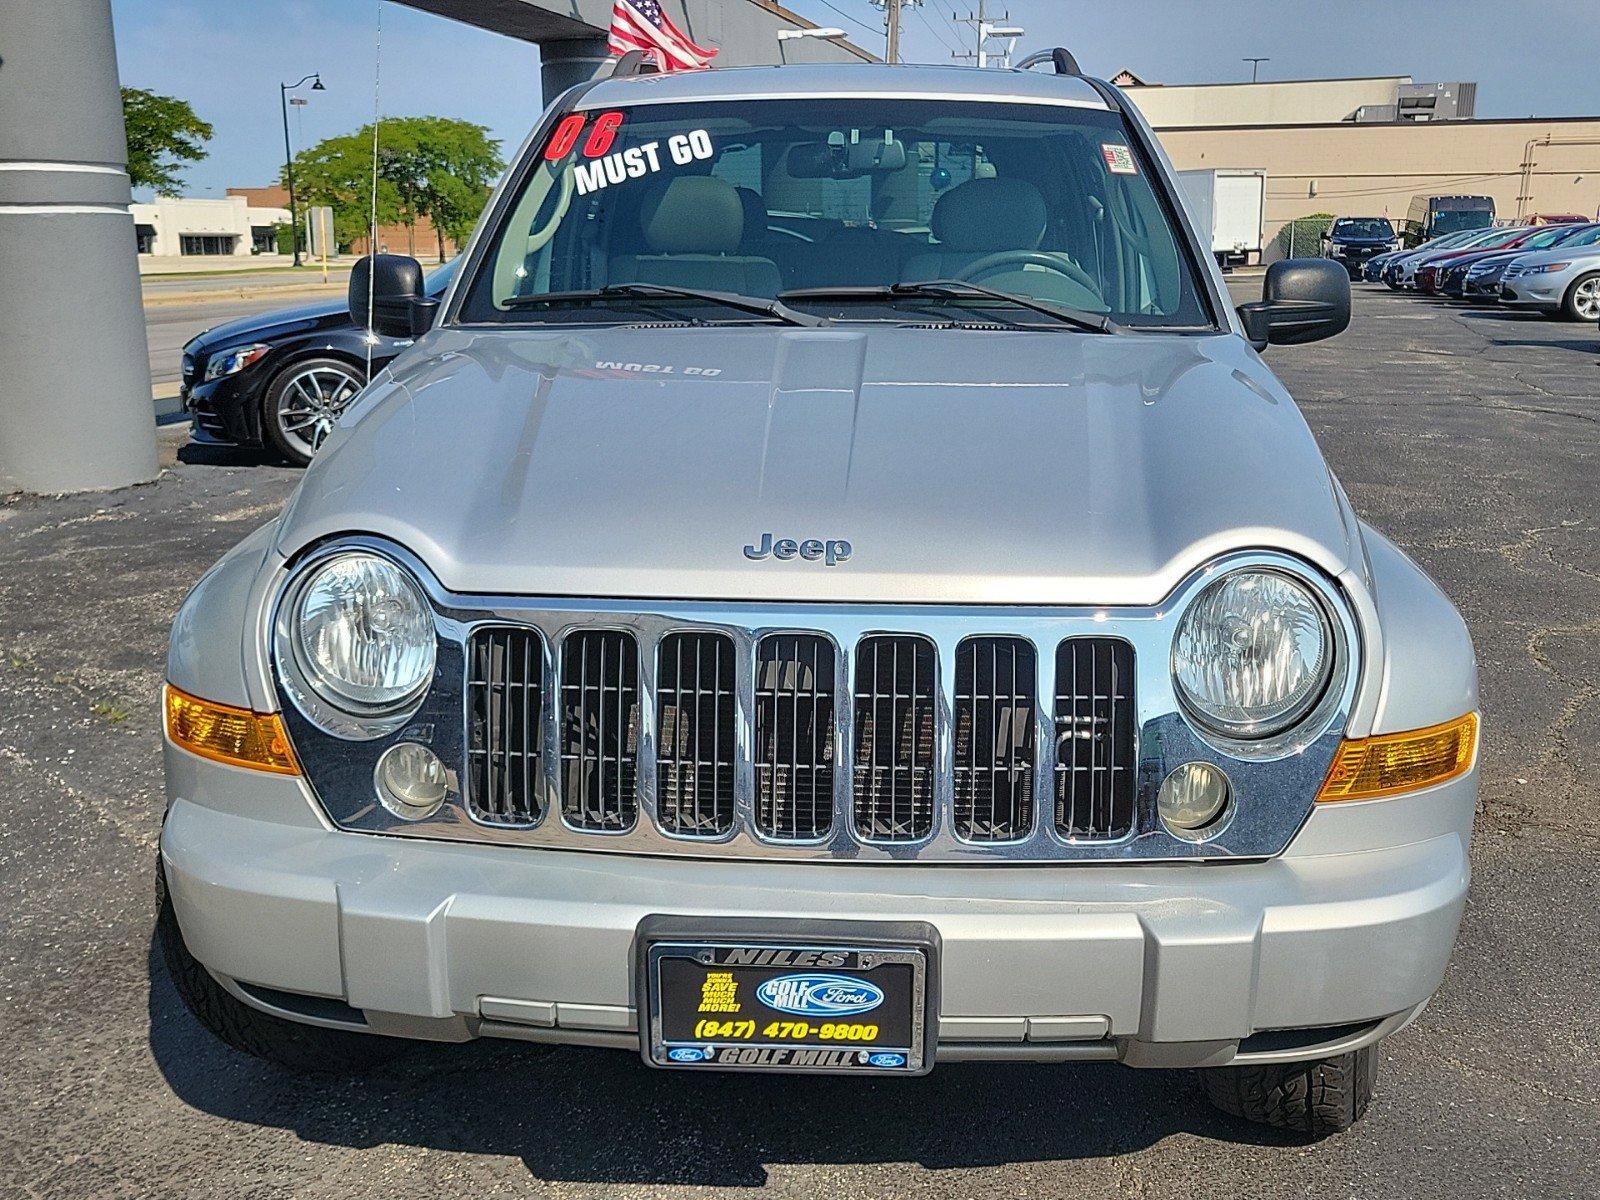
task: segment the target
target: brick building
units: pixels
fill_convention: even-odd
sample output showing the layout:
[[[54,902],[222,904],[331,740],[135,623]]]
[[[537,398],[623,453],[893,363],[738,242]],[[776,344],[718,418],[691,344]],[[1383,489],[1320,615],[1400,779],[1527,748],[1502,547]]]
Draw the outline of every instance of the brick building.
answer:
[[[422,216],[413,227],[402,224],[380,225],[378,232],[378,247],[380,252],[405,254],[426,262],[438,260],[440,253],[440,240],[430,220]],[[288,189],[278,184],[263,187],[228,188],[228,195],[244,197],[251,206],[288,208]],[[368,253],[368,239],[362,236],[350,245],[349,252],[360,255]],[[453,256],[459,248],[453,240],[447,237],[443,239],[443,253],[446,258]],[[302,222],[305,207],[302,199]]]

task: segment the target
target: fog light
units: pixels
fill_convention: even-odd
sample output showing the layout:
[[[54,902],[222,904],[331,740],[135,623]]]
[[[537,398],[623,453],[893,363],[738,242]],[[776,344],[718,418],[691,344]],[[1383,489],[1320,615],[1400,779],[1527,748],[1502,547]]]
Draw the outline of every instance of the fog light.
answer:
[[[1230,792],[1229,782],[1223,771],[1209,763],[1191,762],[1178,767],[1163,781],[1158,797],[1158,810],[1164,823],[1175,836],[1194,841],[1203,840],[1215,832],[1227,808]]]
[[[375,773],[376,790],[385,808],[396,816],[406,820],[423,820],[437,812],[449,791],[448,771],[442,761],[429,748],[413,742],[401,742],[388,749],[379,760]]]

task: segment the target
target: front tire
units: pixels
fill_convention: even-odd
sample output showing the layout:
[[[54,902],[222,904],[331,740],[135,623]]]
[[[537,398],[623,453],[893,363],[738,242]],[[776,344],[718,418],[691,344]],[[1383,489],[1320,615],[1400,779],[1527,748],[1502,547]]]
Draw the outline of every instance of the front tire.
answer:
[[[304,466],[310,462],[340,416],[364,385],[360,369],[343,360],[331,356],[297,360],[281,370],[266,389],[262,404],[262,429],[268,444],[297,465]]]
[[[157,935],[167,970],[183,1003],[203,1027],[228,1046],[297,1073],[357,1073],[384,1064],[406,1049],[405,1042],[387,1037],[306,1025],[276,1017],[245,1005],[226,990],[186,948],[166,886],[164,875],[158,864],[157,881],[158,910]]]
[[[1370,1046],[1328,1059],[1254,1066],[1212,1068],[1201,1070],[1201,1083],[1207,1099],[1221,1111],[1257,1123],[1317,1137],[1347,1130],[1363,1116],[1373,1093],[1377,1069],[1376,1046]]]
[[[1594,323],[1600,320],[1600,272],[1592,272],[1578,278],[1568,289],[1562,305],[1563,314],[1568,320]]]

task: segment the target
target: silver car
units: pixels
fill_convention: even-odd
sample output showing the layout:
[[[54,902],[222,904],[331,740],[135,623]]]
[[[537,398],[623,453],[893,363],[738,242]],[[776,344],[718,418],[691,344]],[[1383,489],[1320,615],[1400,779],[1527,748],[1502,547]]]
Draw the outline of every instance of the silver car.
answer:
[[[1593,323],[1600,320],[1600,225],[1558,247],[1518,257],[1505,270],[1501,280],[1501,302],[1508,307],[1536,310],[1573,320]]]
[[[631,1050],[664,1069],[904,1075],[959,1061],[1121,1062],[1144,1068],[1200,1068],[1208,1096],[1228,1112],[1315,1134],[1349,1126],[1368,1105],[1380,1041],[1414,1020],[1440,985],[1463,912],[1477,783],[1477,677],[1469,634],[1446,596],[1392,543],[1358,519],[1296,406],[1257,351],[1333,335],[1349,322],[1349,280],[1327,259],[1274,263],[1261,301],[1235,308],[1187,219],[1153,134],[1118,90],[1073,73],[867,66],[758,68],[607,80],[568,91],[542,120],[496,193],[443,304],[424,296],[416,262],[382,255],[353,274],[353,312],[382,332],[419,336],[349,408],[282,514],[227,554],[192,591],[174,623],[165,702],[168,806],[161,839],[162,946],[180,991],[200,1021],[233,1046],[291,1065],[350,1070],[413,1040],[509,1038]]]

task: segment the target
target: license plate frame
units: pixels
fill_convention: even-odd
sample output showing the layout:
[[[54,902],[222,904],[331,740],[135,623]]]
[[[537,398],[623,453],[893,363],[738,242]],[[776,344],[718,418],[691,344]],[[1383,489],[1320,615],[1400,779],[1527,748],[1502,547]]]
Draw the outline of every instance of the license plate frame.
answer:
[[[719,920],[653,916],[642,921],[636,934],[635,981],[642,1058],[657,1069],[920,1076],[932,1069],[937,1038],[939,938],[936,929],[922,922],[773,921],[733,918]],[[771,1008],[756,992],[767,981],[778,981],[766,995],[788,1005],[847,1001],[831,1021],[821,1014]],[[737,1011],[719,1009],[703,1019],[693,1001],[706,1002],[705,977],[712,972],[728,977],[718,982]],[[851,1025],[851,1039],[821,1038],[822,1025]],[[859,993],[881,997],[867,1009],[850,998]],[[707,1021],[722,1026],[704,1037],[698,1027]],[[816,981],[828,975],[844,980],[838,986]],[[776,1025],[787,1025],[779,1038],[765,1034]],[[870,1012],[878,1021],[851,1021]]]

